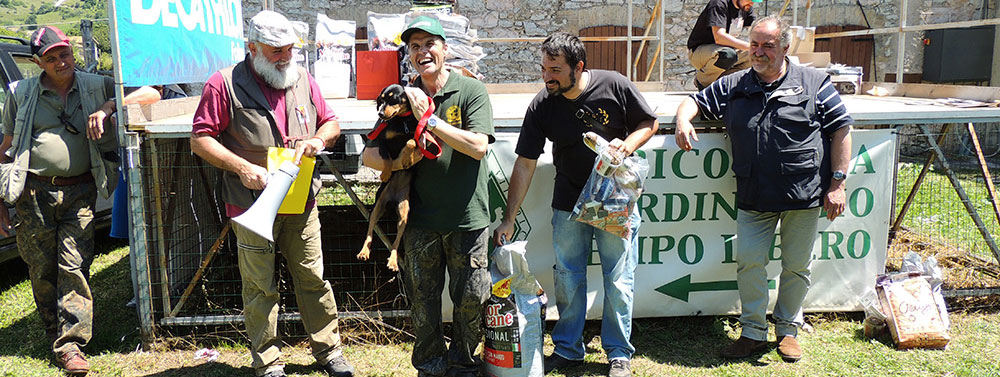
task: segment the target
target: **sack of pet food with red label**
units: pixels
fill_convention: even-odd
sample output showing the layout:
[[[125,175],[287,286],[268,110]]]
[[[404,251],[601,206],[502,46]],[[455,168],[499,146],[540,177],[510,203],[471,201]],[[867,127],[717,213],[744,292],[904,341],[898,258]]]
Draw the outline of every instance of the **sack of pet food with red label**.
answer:
[[[496,248],[491,256],[490,272],[493,284],[490,297],[484,305],[483,318],[485,329],[485,338],[483,354],[486,375],[490,377],[543,376],[543,342],[545,311],[547,299],[540,286],[528,269],[528,265],[524,256],[526,241],[519,241]]]

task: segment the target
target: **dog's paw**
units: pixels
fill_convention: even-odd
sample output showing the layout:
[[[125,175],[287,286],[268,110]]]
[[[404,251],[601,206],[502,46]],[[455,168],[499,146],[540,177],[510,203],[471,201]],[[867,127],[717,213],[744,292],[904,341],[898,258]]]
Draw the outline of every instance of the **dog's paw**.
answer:
[[[389,257],[386,266],[392,271],[399,271],[399,269],[397,261],[397,256],[396,252],[392,252]]]
[[[370,255],[370,251],[368,247],[364,247],[356,256],[357,259],[364,261],[368,260]]]

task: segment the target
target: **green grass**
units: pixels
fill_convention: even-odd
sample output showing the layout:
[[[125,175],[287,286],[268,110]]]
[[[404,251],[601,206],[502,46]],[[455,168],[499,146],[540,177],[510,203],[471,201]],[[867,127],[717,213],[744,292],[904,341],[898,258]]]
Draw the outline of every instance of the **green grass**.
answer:
[[[982,236],[952,185],[947,175],[936,169],[931,169],[927,174],[914,200],[905,216],[903,226],[915,232],[938,239],[952,246],[970,251],[981,257],[992,259],[992,256]],[[1000,243],[1000,231],[985,186],[981,173],[966,173],[958,175],[960,183],[982,220],[996,241]],[[898,169],[895,213],[898,214],[923,165],[916,163],[900,163]]]
[[[996,351],[1000,349],[1000,317],[993,313],[952,313],[951,344],[945,351],[922,350],[896,351],[886,335],[874,341],[862,337],[861,317],[857,315],[811,315],[806,318],[815,331],[801,336],[806,358],[795,364],[783,363],[773,349],[757,358],[730,362],[717,356],[717,349],[738,335],[738,325],[734,317],[691,317],[639,319],[634,322],[633,339],[637,352],[632,362],[636,376],[965,376],[1000,376],[1000,362]],[[174,376],[223,377],[252,374],[247,348],[242,338],[220,341],[209,336],[161,339],[153,352],[133,352],[138,344],[137,321],[133,311],[122,306],[130,298],[127,247],[111,247],[96,258],[92,271],[92,286],[95,293],[95,333],[91,344],[85,349],[93,366],[92,376]],[[60,371],[50,363],[50,352],[35,310],[28,281],[22,276],[0,286],[0,363],[0,376],[58,376]],[[409,339],[372,344],[350,334],[360,328],[345,320],[343,330],[348,343],[345,352],[362,376],[411,376],[416,374],[408,362],[413,346]],[[607,359],[600,346],[599,323],[590,322],[585,333],[588,352],[585,365],[552,375],[559,376],[598,376],[606,373]],[[297,376],[323,376],[315,366],[306,345],[299,343],[285,348],[286,371]],[[220,350],[221,358],[213,363],[194,359],[194,350],[207,346]],[[551,341],[546,337],[546,353],[551,352]],[[24,273],[5,266],[15,276]]]

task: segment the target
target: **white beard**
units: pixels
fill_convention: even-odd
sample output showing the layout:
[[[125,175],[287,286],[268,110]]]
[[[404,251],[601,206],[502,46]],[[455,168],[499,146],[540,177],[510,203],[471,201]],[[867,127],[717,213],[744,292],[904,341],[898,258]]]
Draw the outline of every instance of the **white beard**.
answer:
[[[276,63],[271,63],[261,54],[257,54],[252,60],[254,71],[270,86],[277,89],[286,89],[294,85],[299,80],[299,72],[297,68],[294,64],[290,64],[283,70],[278,69]]]

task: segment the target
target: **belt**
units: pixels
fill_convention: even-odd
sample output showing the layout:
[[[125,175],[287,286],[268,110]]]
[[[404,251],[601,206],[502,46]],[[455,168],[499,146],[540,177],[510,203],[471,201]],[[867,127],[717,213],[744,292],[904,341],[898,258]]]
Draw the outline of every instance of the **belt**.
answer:
[[[94,181],[94,179],[91,173],[88,172],[77,176],[69,177],[62,177],[56,176],[50,177],[37,175],[33,173],[29,173],[28,176],[36,180],[48,183],[55,186],[65,186]]]

